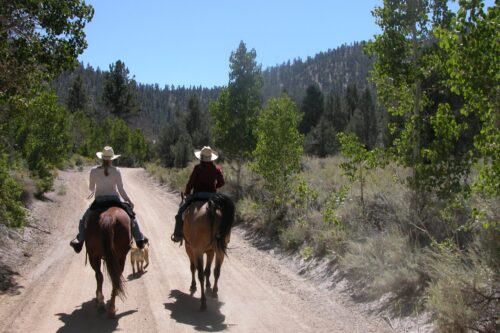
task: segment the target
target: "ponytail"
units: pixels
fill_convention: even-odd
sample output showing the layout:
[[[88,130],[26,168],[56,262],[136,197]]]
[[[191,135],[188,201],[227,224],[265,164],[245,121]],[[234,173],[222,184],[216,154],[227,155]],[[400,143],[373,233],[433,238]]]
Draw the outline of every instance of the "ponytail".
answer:
[[[103,160],[103,164],[102,164],[104,168],[104,173],[106,177],[110,174],[109,173],[108,169],[111,165],[111,160]]]

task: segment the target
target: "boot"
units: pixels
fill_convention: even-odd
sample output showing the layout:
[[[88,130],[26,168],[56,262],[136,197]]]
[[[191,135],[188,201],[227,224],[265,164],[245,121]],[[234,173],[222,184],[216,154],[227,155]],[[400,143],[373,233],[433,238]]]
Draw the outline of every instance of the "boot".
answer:
[[[149,241],[147,237],[145,237],[141,240],[136,241],[136,244],[139,249],[143,249],[145,245],[149,243]]]
[[[131,225],[131,229],[132,235],[139,249],[143,249],[145,244],[146,246],[149,242],[148,238],[143,235],[139,228],[139,226],[137,218],[136,218],[132,221]]]
[[[73,247],[73,248],[76,253],[80,253],[84,244],[84,241],[80,241],[79,242],[78,237],[77,237],[70,242],[70,246]]]
[[[79,231],[76,237],[70,242],[70,246],[73,247],[73,248],[76,253],[80,253],[82,249],[84,243],[85,235],[85,221],[86,213],[85,213],[83,218],[79,221],[78,231]]]
[[[176,222],[175,223],[174,233],[172,234],[171,239],[174,242],[179,242],[183,240],[183,235],[182,230],[183,226],[182,219],[180,215],[176,215],[175,218]]]

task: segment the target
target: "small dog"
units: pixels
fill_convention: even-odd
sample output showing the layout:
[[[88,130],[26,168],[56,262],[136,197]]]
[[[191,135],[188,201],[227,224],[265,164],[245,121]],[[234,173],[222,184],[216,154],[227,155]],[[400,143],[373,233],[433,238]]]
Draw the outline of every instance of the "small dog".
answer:
[[[149,244],[145,244],[145,245],[143,249],[139,249],[134,242],[131,249],[131,255],[130,255],[133,272],[135,276],[136,272],[135,268],[137,267],[137,272],[144,273],[144,269],[148,267],[149,263]],[[146,262],[146,265],[144,265],[144,262]]]

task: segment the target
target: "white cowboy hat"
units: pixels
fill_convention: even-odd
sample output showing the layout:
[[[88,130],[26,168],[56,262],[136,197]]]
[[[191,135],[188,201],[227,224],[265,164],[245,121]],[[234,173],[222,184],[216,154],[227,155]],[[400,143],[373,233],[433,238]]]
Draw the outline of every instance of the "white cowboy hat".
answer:
[[[99,159],[108,160],[113,160],[121,156],[122,155],[115,155],[112,147],[108,146],[105,146],[102,152],[97,152],[96,154]]]
[[[194,155],[195,153],[196,158],[202,161],[215,161],[218,157],[218,153],[215,151],[211,149],[212,148],[208,146],[204,146],[201,150],[195,150]]]

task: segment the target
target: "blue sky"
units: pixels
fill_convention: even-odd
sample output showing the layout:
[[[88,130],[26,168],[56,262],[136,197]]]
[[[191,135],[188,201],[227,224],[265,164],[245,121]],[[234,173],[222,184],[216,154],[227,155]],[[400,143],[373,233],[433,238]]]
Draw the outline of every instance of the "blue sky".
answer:
[[[118,59],[123,60],[137,81],[143,83],[157,83],[162,87],[166,85],[202,86],[207,87],[226,85],[228,81],[230,51],[235,50],[242,39],[249,49],[255,47],[258,62],[264,68],[300,57],[304,59],[322,51],[335,48],[345,43],[370,39],[379,31],[370,12],[377,5],[382,4],[382,0],[239,0],[89,0],[95,10],[94,18],[86,27],[88,47],[78,59],[84,63],[106,70]]]

